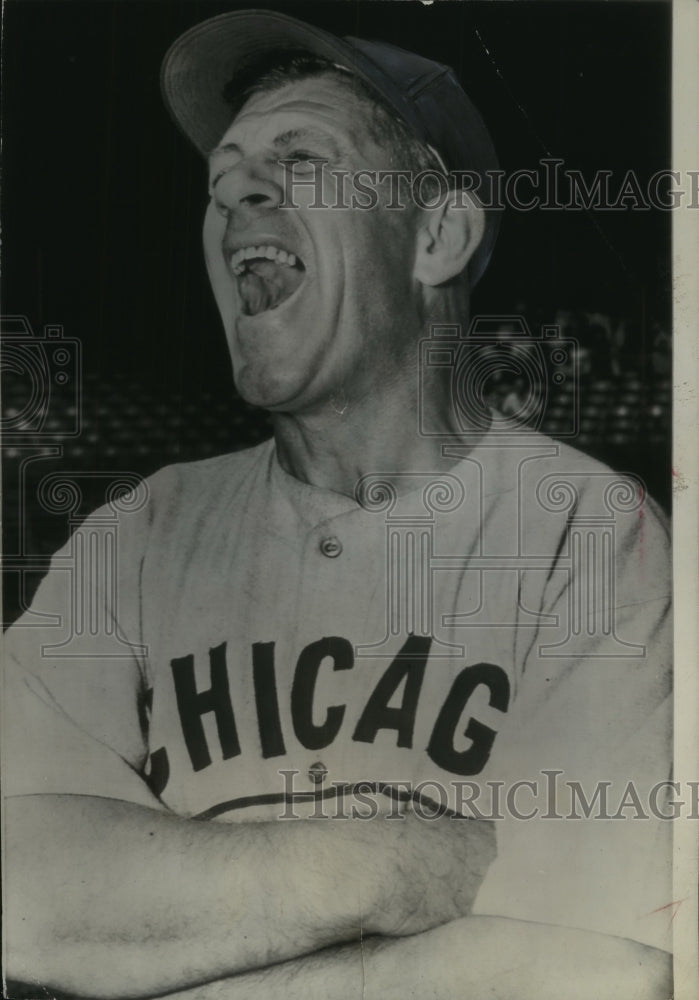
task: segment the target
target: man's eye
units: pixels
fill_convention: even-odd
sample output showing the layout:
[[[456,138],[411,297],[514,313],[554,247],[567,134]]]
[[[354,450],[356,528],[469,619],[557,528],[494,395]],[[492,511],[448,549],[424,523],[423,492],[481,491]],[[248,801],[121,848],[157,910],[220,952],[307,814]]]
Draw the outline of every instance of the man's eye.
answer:
[[[312,160],[317,160],[324,159],[319,154],[306,150],[294,150],[287,155],[285,159],[296,161],[305,162]]]
[[[219,181],[228,173],[232,171],[239,161],[238,157],[219,161],[221,165],[214,169],[215,164],[211,164],[211,170],[209,184],[209,192],[211,193]]]
[[[222,168],[212,175],[209,184],[209,186],[210,192],[222,177],[231,170],[231,166],[227,166]]]

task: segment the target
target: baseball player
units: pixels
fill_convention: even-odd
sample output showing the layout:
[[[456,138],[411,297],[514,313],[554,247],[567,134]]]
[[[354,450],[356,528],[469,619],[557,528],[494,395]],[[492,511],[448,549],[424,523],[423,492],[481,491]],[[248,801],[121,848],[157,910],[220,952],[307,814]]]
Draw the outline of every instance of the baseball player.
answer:
[[[175,121],[208,159],[210,199],[203,226],[206,261],[242,397],[272,412],[275,438],[250,450],[162,470],[126,497],[113,500],[90,517],[56,556],[30,610],[10,632],[7,678],[8,975],[76,995],[98,997],[394,996],[657,997],[669,995],[669,824],[663,819],[669,773],[668,540],[661,514],[640,487],[563,444],[478,413],[459,369],[463,355],[439,330],[468,327],[469,293],[492,252],[498,219],[466,190],[434,207],[413,203],[392,211],[384,182],[392,171],[468,171],[483,178],[497,165],[489,134],[450,69],[386,44],[334,36],[280,14],[243,10],[199,24],[176,41],[163,63],[163,94]],[[360,178],[377,178],[377,197],[338,208],[324,202],[324,184]]]

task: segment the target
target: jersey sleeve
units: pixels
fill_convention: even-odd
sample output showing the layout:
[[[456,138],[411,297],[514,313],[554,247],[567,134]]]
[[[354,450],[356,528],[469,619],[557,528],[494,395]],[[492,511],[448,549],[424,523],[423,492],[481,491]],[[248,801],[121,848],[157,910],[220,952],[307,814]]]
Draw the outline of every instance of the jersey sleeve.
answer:
[[[499,751],[499,772],[511,794],[497,823],[498,855],[483,884],[474,908],[476,912],[573,927],[627,938],[671,951],[672,891],[671,887],[673,791],[670,785],[672,753],[670,543],[662,515],[650,500],[637,509],[616,515],[613,532],[601,530],[593,510],[585,511],[584,503],[568,523],[554,564],[548,575],[539,606],[547,618],[527,642],[516,699]]]
[[[144,766],[147,755],[147,685],[145,667],[148,652],[140,634],[140,566],[148,535],[149,505],[141,498],[103,507],[85,520],[61,550],[56,553],[28,611],[6,632],[4,663],[3,786],[4,795],[69,794],[109,797],[162,808],[144,780]]]

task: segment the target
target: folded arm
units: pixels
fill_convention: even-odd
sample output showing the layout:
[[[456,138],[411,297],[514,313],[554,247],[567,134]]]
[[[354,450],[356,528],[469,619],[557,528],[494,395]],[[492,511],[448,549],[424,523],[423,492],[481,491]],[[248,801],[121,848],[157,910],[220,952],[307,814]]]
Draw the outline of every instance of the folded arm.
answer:
[[[88,796],[38,795],[8,799],[5,812],[7,875],[7,974],[15,979],[42,983],[92,998],[126,998],[163,994],[304,955],[333,944],[358,940],[362,934],[410,935],[467,913],[494,853],[494,836],[490,825],[470,820],[426,823],[413,816],[402,820],[340,823],[310,821],[222,824],[185,819],[130,803]]]
[[[257,1000],[261,995],[267,1000],[398,1000],[429,997],[438,1000],[489,998],[493,1000],[642,1000],[667,1000],[672,994],[671,957],[668,953],[627,940],[584,931],[494,917],[470,916],[408,938],[371,938],[359,944],[329,949],[304,958],[178,993],[166,1000]]]

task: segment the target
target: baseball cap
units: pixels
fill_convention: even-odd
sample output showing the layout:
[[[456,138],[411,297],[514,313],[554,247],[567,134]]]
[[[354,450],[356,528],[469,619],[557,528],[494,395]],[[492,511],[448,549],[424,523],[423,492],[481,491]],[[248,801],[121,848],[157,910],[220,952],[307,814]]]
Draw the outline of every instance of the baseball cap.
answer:
[[[448,171],[471,171],[486,179],[490,171],[498,170],[498,162],[492,139],[480,115],[450,67],[381,41],[369,41],[348,36],[343,39],[319,28],[278,12],[254,9],[228,12],[200,23],[183,33],[168,50],[161,68],[161,87],[165,104],[177,125],[204,156],[209,154],[229,126],[237,109],[230,97],[238,79],[250,82],[250,69],[274,51],[294,50],[308,52],[348,69],[382,96],[420,141],[436,150]],[[484,238],[468,266],[472,285],[480,278],[491,256],[497,234],[500,212],[487,207]],[[244,98],[241,84],[241,106]]]

